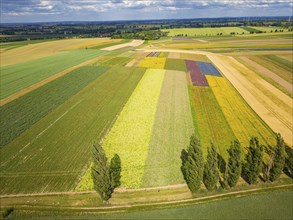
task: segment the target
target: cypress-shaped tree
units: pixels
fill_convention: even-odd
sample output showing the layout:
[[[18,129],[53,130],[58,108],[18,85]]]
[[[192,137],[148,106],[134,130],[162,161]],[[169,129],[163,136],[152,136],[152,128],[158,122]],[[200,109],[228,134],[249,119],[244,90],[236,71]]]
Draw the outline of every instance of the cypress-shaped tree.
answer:
[[[280,134],[277,134],[276,141],[277,142],[276,146],[274,150],[273,157],[273,162],[271,168],[269,172],[269,180],[273,182],[274,181],[280,176],[284,168],[285,164],[285,158],[286,154],[285,149],[285,144],[283,139]]]
[[[120,158],[118,154],[115,154],[113,158],[111,159],[110,166],[110,171],[111,181],[112,187],[113,189],[121,185],[120,179],[121,177],[121,162]]]
[[[231,142],[230,148],[226,151],[228,151],[228,161],[226,169],[226,180],[230,187],[235,187],[240,177],[242,168],[242,163],[241,158],[242,152],[240,143],[238,140],[234,140],[236,141]]]
[[[190,143],[188,149],[187,156],[186,154],[183,158],[182,165],[181,169],[182,171],[187,184],[191,192],[194,193],[200,188],[203,175],[203,157],[200,142],[196,137],[196,136],[192,135],[190,139]]]
[[[203,181],[207,189],[210,191],[214,190],[216,188],[218,180],[219,180],[218,158],[217,150],[214,144],[212,143],[211,142],[211,147],[209,148],[208,149],[207,159],[204,168]]]
[[[263,154],[263,148],[259,143],[258,138],[254,137],[253,136],[250,140],[250,143],[243,167],[243,173],[246,180],[249,184],[253,184],[257,182],[258,178],[259,175],[262,169],[262,165],[263,159],[262,160]]]
[[[91,172],[95,190],[98,192],[103,200],[106,201],[110,198],[113,191],[112,188],[111,184],[110,171],[109,167],[107,163],[107,158],[103,149],[101,145],[100,144],[97,144],[93,145],[93,159],[92,172]]]

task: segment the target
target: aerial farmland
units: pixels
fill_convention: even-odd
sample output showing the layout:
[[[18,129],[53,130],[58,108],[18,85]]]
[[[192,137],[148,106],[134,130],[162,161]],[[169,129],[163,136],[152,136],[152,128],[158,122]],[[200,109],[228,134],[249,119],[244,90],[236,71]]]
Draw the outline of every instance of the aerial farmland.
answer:
[[[0,106],[1,124],[0,159],[0,210],[3,218],[96,218],[110,219],[117,218],[135,219],[139,216],[152,219],[162,216],[169,218],[187,219],[194,215],[192,208],[198,211],[198,218],[218,219],[228,216],[233,219],[243,216],[229,213],[229,206],[242,210],[234,201],[247,206],[250,211],[249,218],[266,216],[253,211],[253,204],[265,213],[272,207],[278,207],[278,211],[266,215],[288,219],[292,216],[292,199],[293,87],[292,27],[263,26],[250,26],[204,27],[196,28],[161,28],[162,37],[158,39],[117,39],[113,37],[100,37],[33,40],[1,43]],[[259,171],[252,181],[247,172],[251,150],[260,151]],[[235,185],[229,182],[229,166],[233,165],[233,153],[241,167]],[[114,160],[119,157],[119,182],[107,186],[106,179],[114,181],[111,171]],[[207,181],[211,181],[213,173],[208,168],[210,160],[217,173],[216,183],[211,189]],[[239,146],[239,156],[235,155],[235,145]],[[109,196],[105,199],[106,185],[110,191]],[[214,208],[215,214],[203,214]],[[269,201],[267,206],[261,205],[263,200]],[[195,183],[200,176],[197,188]]]

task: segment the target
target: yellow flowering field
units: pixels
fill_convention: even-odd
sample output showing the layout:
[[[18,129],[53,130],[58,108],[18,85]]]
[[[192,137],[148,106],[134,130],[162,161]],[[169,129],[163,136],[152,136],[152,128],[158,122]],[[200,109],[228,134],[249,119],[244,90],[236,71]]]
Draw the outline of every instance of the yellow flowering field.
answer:
[[[166,58],[160,57],[145,57],[138,65],[138,67],[152,68],[155,69],[164,69],[165,64],[166,60]]]
[[[251,136],[257,136],[262,144],[274,144],[274,135],[270,129],[258,117],[233,87],[227,80],[227,79],[222,77],[206,76],[210,86],[229,124],[235,135],[239,140],[243,146],[248,146],[249,140]]]
[[[145,162],[147,158],[153,125],[161,88],[164,77],[165,71],[161,70],[148,69],[139,83],[110,131],[106,136],[103,142],[103,147],[109,160],[116,152],[120,156],[122,165],[121,179],[122,187],[129,188],[140,188],[142,179],[144,172]]]

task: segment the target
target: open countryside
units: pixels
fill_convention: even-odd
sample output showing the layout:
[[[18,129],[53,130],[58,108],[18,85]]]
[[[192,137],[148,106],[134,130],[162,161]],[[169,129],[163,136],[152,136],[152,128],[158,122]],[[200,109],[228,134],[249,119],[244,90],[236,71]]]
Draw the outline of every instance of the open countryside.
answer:
[[[260,26],[186,27],[174,28],[159,26],[160,37],[156,39],[146,39],[148,32],[124,32],[135,36],[127,37],[120,32],[110,37],[74,37],[66,39],[49,39],[22,41],[11,41],[3,34],[8,42],[1,42],[0,106],[1,124],[0,154],[0,211],[3,218],[17,218],[129,219],[146,218],[191,219],[195,218],[216,219],[264,219],[269,218],[292,219],[292,198],[293,123],[292,22],[284,26],[271,26],[271,21],[264,20]],[[254,156],[253,149],[259,156],[260,161],[254,178],[248,173],[250,158]],[[233,164],[241,164],[236,183],[231,185],[229,177]],[[212,180],[214,174],[215,180],[214,186]]]

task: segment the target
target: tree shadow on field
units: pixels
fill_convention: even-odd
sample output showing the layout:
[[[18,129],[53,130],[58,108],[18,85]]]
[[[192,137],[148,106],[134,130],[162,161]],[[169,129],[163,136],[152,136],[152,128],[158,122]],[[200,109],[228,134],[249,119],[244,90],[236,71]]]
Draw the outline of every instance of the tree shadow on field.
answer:
[[[182,149],[180,158],[181,158],[182,163],[181,168],[182,173],[185,180],[186,180],[186,173],[184,167],[184,166],[187,160],[188,156],[188,152],[184,149]]]

